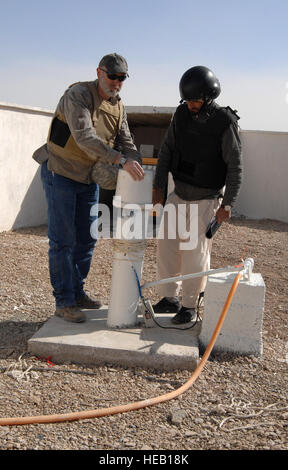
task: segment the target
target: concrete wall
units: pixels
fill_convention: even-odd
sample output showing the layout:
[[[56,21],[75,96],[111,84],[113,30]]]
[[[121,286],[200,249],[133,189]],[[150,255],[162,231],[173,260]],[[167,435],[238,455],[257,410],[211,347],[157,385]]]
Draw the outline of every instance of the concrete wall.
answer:
[[[52,113],[41,109],[21,107],[0,103],[0,231],[27,226],[36,226],[46,223],[46,203],[41,183],[39,171],[40,167],[32,158],[33,151],[44,143],[47,137],[47,133],[51,119]]]
[[[15,228],[40,225],[46,223],[47,215],[46,203],[40,179],[39,166],[32,158],[33,151],[45,142],[52,115],[51,111],[8,104],[0,102],[0,231],[9,230]],[[244,156],[244,182],[235,208],[238,213],[253,218],[268,218],[288,222],[288,185],[287,181],[288,169],[288,133],[263,132],[259,131],[241,131]],[[165,132],[164,124],[168,125],[174,108],[155,108],[127,107],[127,113],[135,134],[137,144],[153,144],[158,150],[160,134],[162,139]]]
[[[288,222],[288,132],[241,131],[241,139],[243,146],[244,172],[244,178],[240,193],[235,206],[237,212],[251,218],[268,218]]]

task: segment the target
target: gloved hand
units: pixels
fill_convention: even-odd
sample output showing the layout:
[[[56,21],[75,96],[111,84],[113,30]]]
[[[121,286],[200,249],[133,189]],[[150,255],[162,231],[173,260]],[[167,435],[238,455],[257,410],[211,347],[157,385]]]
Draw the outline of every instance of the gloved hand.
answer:
[[[98,184],[102,189],[112,190],[116,188],[119,169],[111,165],[100,160],[94,164],[92,168],[91,175],[92,180]]]
[[[216,214],[217,223],[220,223],[228,221],[231,217],[231,210],[225,210],[225,208],[221,206],[217,211]]]

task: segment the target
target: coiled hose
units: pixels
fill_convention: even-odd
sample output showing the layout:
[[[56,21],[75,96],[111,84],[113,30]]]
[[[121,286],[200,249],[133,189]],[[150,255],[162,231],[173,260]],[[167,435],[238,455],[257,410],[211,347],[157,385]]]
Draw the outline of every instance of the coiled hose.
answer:
[[[177,389],[168,393],[156,397],[122,405],[79,412],[73,412],[61,414],[43,415],[26,417],[0,418],[0,426],[8,426],[34,424],[39,424],[72,421],[102,417],[136,410],[168,401],[173,399],[184,393],[191,387],[198,377],[203,369],[207,361],[214,346],[221,329],[232,300],[242,276],[242,272],[239,272],[236,276],[229,292],[223,308],[214,331],[207,347],[197,367],[187,382]]]

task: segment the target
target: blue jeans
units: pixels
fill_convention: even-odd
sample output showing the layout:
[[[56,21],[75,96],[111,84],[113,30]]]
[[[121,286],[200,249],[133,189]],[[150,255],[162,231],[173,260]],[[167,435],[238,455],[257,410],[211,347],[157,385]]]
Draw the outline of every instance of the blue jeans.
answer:
[[[41,165],[41,177],[46,196],[48,207],[49,267],[50,279],[53,288],[53,292],[56,302],[56,307],[70,306],[75,305],[75,301],[84,294],[84,282],[88,274],[96,241],[90,234],[90,226],[97,216],[91,216],[90,211],[92,206],[98,203],[99,188],[96,183],[87,185],[62,176],[48,170],[46,161]]]

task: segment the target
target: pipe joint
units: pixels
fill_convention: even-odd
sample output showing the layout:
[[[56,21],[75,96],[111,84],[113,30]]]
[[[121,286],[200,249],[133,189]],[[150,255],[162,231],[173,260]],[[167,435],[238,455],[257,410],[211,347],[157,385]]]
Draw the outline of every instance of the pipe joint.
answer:
[[[254,263],[254,259],[252,258],[247,258],[244,262],[243,278],[246,280],[250,281],[252,270],[253,272]]]

